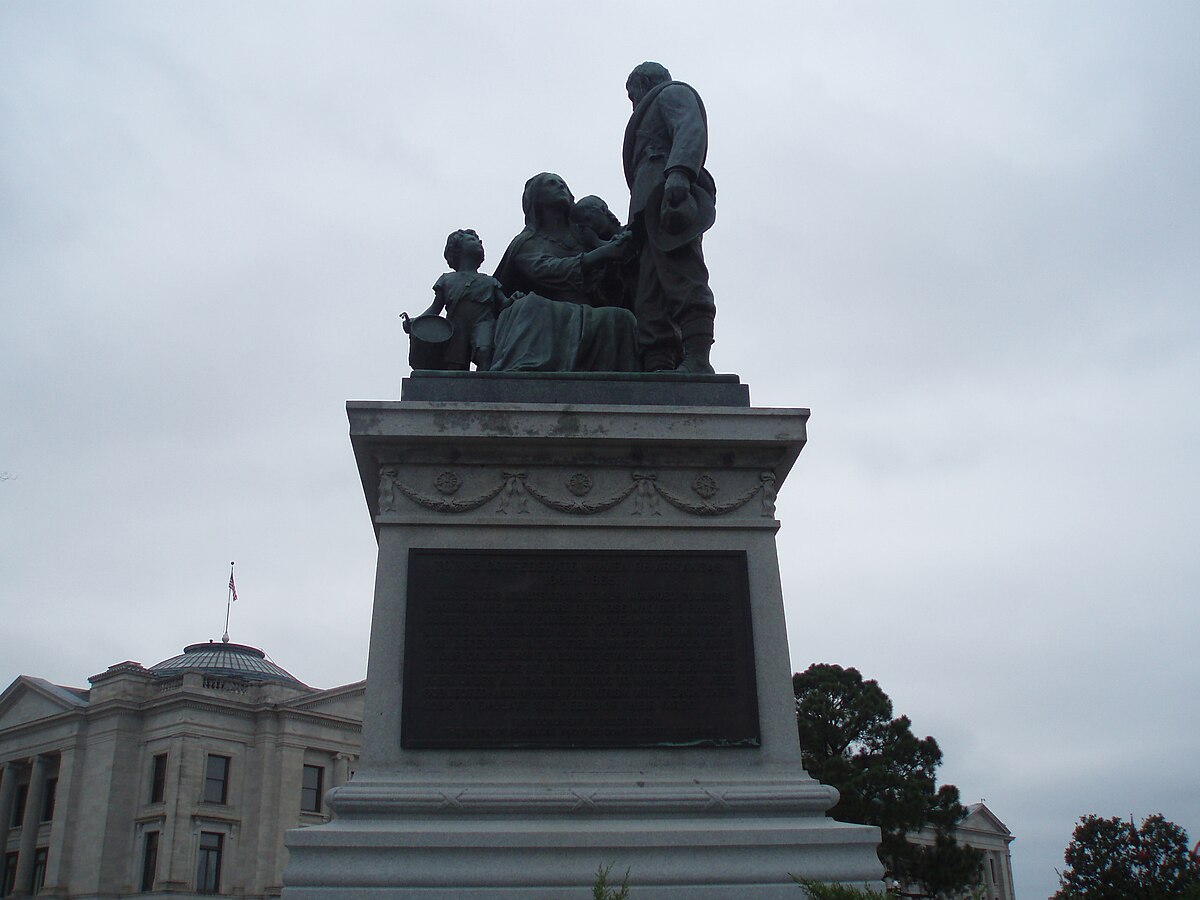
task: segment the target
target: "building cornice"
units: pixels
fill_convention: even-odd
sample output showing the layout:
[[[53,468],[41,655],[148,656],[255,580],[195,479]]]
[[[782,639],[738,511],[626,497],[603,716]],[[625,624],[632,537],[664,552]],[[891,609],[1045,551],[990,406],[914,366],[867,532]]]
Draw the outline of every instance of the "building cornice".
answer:
[[[330,726],[357,733],[362,733],[362,722],[350,718],[322,713],[312,713],[304,711],[289,710],[274,711],[280,719],[325,725]]]
[[[24,735],[31,732],[39,732],[52,727],[66,726],[73,737],[86,723],[86,710],[81,708],[77,710],[67,710],[50,716],[0,728],[0,741],[7,741],[15,738],[19,739]],[[55,746],[60,743],[56,741]]]

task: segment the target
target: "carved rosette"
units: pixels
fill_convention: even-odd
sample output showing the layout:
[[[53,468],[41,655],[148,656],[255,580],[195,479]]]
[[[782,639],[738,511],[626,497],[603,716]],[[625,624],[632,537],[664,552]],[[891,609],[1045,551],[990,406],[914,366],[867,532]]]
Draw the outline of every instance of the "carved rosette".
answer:
[[[720,490],[714,477],[707,473],[704,473],[697,476],[692,483],[692,488],[694,492],[704,500],[710,500]]]
[[[453,471],[445,471],[438,475],[434,482],[434,486],[438,492],[446,496],[454,495],[461,488],[462,482],[461,478]]]
[[[578,472],[573,475],[567,480],[566,485],[569,491],[577,497],[581,497],[590,492],[593,486],[592,480],[585,472]]]

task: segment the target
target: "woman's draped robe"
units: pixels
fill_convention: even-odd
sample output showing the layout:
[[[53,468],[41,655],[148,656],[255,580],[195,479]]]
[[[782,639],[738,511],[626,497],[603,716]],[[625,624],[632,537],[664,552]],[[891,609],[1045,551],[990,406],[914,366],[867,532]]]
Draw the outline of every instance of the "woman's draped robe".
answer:
[[[579,240],[577,248],[550,239],[527,227],[508,247],[495,273],[509,294],[519,291],[530,292],[500,313],[496,323],[493,360],[490,371],[570,372],[575,371],[625,372],[640,371],[636,342],[636,321],[632,313],[619,307],[589,305],[598,294],[598,272],[588,272],[583,262],[584,245]]]

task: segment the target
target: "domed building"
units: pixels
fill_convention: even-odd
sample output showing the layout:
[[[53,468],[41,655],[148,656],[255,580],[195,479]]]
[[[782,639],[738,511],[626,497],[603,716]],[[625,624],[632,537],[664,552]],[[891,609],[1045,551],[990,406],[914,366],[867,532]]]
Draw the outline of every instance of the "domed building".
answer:
[[[252,898],[281,896],[285,830],[328,820],[324,793],[352,776],[360,746],[364,681],[322,691],[308,686],[253,647],[227,641],[190,644],[179,654],[148,667],[126,660],[89,679],[90,688],[64,687],[33,676],[19,676],[0,696],[0,897],[35,895],[55,898],[149,896],[192,897],[220,893]]]

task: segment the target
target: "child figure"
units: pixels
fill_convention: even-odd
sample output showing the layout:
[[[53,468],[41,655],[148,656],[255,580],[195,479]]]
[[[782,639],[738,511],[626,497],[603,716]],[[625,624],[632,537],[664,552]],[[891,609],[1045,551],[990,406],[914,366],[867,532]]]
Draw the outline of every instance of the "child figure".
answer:
[[[602,263],[599,268],[599,274],[595,281],[595,300],[593,305],[617,306],[632,310],[632,289],[637,285],[639,260],[638,255],[634,254],[623,259]],[[620,220],[613,214],[603,199],[594,195],[588,195],[576,201],[571,213],[572,221],[582,229],[590,244],[598,246],[615,238],[623,231]]]
[[[470,229],[456,231],[448,236],[444,253],[445,259],[454,271],[442,275],[433,286],[435,300],[422,315],[438,315],[444,308],[455,329],[445,351],[444,364],[447,369],[468,370],[473,360],[478,371],[486,371],[491,365],[494,347],[493,340],[496,316],[512,302],[503,292],[500,283],[492,276],[477,272],[484,259],[483,245],[477,233]]]
[[[620,220],[615,216],[602,198],[594,195],[588,195],[576,201],[572,210],[572,221],[589,230],[600,241],[609,241],[622,230]]]

